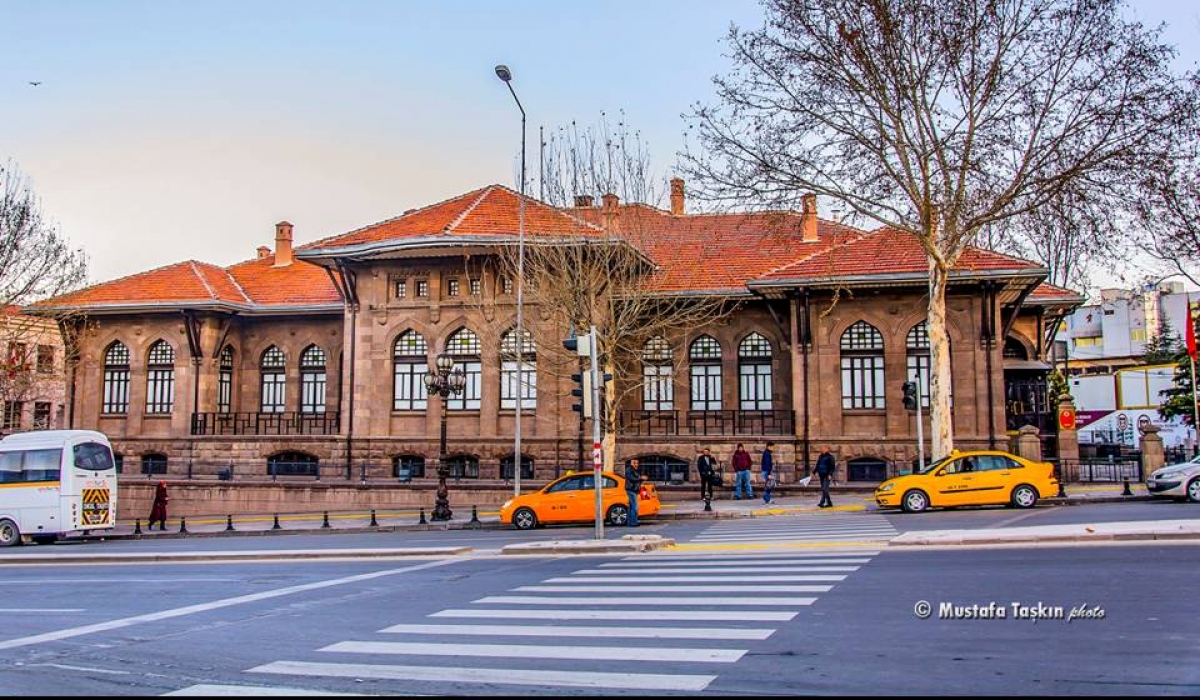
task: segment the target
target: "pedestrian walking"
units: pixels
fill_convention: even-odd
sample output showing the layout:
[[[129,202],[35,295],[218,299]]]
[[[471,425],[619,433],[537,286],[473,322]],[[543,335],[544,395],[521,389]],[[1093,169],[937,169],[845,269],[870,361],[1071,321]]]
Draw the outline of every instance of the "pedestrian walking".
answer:
[[[773,490],[777,483],[776,476],[774,472],[773,455],[773,449],[774,443],[768,440],[761,456],[761,470],[764,482],[764,489],[763,496],[764,504],[770,504]]]
[[[160,522],[160,530],[166,531],[165,522],[167,515],[167,506],[169,499],[167,491],[167,485],[165,481],[159,481],[157,485],[148,524],[148,529],[152,529],[155,522]]]
[[[754,496],[750,480],[752,461],[750,454],[745,450],[742,443],[738,443],[736,450],[732,457],[731,463],[734,471],[734,500],[741,500],[743,492],[748,500]]]
[[[631,459],[627,466],[625,473],[625,488],[629,500],[627,524],[628,527],[638,527],[638,502],[641,488],[641,484],[643,479],[639,467],[639,463],[637,459]]]
[[[822,445],[820,451],[815,470],[819,477],[822,491],[821,498],[818,507],[824,508],[833,506],[830,496],[829,486],[836,467],[835,459],[831,453],[829,445]]]
[[[711,455],[710,448],[704,447],[701,453],[697,460],[697,471],[700,482],[700,487],[701,497],[705,504],[704,511],[711,511],[711,501],[713,497],[713,489],[717,466],[715,458]]]

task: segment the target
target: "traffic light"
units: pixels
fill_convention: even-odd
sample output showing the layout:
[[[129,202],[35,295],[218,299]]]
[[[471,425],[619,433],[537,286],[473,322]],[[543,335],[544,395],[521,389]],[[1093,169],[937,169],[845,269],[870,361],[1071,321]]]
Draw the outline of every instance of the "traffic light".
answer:
[[[903,384],[903,404],[906,409],[910,410],[914,410],[918,407],[917,390],[917,382],[909,380]]]
[[[579,402],[572,404],[572,410],[581,413],[584,418],[592,418],[592,410],[591,373],[584,370],[584,372],[573,374],[571,376],[572,381],[578,384],[578,387],[571,389],[571,395],[578,398]]]
[[[581,357],[589,357],[591,350],[590,342],[591,338],[590,334],[581,336],[573,336],[562,341],[563,347]]]

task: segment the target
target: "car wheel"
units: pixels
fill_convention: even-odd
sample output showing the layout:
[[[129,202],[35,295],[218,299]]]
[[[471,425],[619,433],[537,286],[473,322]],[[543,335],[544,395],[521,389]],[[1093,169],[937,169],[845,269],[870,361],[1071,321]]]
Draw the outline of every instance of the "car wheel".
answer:
[[[21,537],[19,529],[13,521],[6,519],[0,520],[0,547],[5,547],[17,545],[21,543]]]
[[[513,523],[518,530],[530,530],[536,528],[538,524],[538,518],[532,509],[528,508],[520,508],[513,514]]]
[[[622,504],[614,504],[609,509],[607,513],[607,521],[614,526],[623,526],[627,524],[628,520],[628,507]]]
[[[1192,478],[1187,487],[1187,499],[1192,503],[1200,502],[1200,477]]]
[[[929,506],[929,500],[926,493],[917,489],[906,492],[902,500],[902,508],[905,512],[914,513],[925,511]]]
[[[1026,484],[1022,484],[1015,488],[1011,495],[1011,502],[1013,506],[1024,509],[1031,508],[1036,505],[1038,498],[1038,494],[1034,488]]]

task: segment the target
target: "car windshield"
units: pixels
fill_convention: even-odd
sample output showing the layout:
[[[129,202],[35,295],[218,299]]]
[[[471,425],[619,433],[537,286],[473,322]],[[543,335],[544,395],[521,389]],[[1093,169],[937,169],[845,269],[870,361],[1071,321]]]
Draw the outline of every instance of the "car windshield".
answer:
[[[931,463],[923,470],[918,471],[919,474],[929,474],[942,466],[952,458],[948,456],[936,460]]]

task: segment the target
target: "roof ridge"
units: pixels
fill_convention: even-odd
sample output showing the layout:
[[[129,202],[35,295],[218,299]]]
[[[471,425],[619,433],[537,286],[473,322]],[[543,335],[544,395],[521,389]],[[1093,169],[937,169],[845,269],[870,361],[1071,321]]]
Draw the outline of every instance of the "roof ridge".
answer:
[[[238,263],[227,268],[220,268],[229,280],[232,285],[236,288],[239,293],[248,304],[256,304],[257,302],[252,299],[241,283],[237,280],[236,275],[232,272],[232,268],[236,265],[240,265],[245,263]],[[248,262],[252,261],[244,261]]]
[[[479,205],[497,186],[493,184],[486,187],[482,188],[478,197],[471,203],[452,221],[443,228],[442,233],[447,234],[451,234],[455,228],[463,222],[468,215],[476,209]]]
[[[759,275],[759,278],[765,277],[779,273],[789,268],[809,261],[821,255],[832,252],[834,250],[858,242],[874,232],[851,228],[837,222],[828,222],[841,229],[851,232],[858,232],[849,234],[853,237],[839,243],[835,240],[824,248],[812,252],[806,256],[794,260],[785,264],[769,270]],[[837,232],[830,234],[836,238]]]
[[[197,264],[198,261],[193,259],[188,261],[193,272],[207,291],[208,291],[210,297],[215,300],[219,300],[219,297],[200,270]]]
[[[339,233],[315,240],[298,247],[297,250],[317,247],[324,242],[349,236],[356,233],[397,221],[404,218],[457,200],[466,198],[478,192],[489,189],[495,185],[488,185],[460,194],[456,195],[422,207],[410,209],[399,215],[362,226],[347,232]]]
[[[494,184],[487,189],[493,189],[498,188],[511,194],[522,200],[548,209],[576,223],[603,233],[607,232],[605,228],[590,222],[583,218],[572,213],[566,210],[574,207],[563,207],[557,206],[533,197],[529,195],[524,195],[502,184]]]

